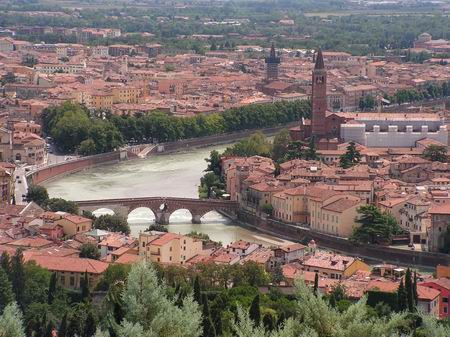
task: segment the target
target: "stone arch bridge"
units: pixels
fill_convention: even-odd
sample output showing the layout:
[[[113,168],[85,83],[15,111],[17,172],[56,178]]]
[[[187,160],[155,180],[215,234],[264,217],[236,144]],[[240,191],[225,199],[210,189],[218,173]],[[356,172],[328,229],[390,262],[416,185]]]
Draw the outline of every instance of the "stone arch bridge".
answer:
[[[115,214],[127,217],[130,212],[137,208],[145,207],[151,210],[154,214],[156,223],[165,225],[169,223],[170,215],[177,210],[182,209],[188,209],[192,216],[192,223],[197,224],[201,223],[201,218],[207,213],[211,211],[222,211],[234,213],[238,210],[238,203],[233,201],[212,199],[199,199],[187,198],[165,197],[140,197],[138,198],[129,198],[109,199],[95,200],[75,201],[78,205],[80,214],[84,211],[88,211],[93,212],[101,208],[106,208],[112,210]]]

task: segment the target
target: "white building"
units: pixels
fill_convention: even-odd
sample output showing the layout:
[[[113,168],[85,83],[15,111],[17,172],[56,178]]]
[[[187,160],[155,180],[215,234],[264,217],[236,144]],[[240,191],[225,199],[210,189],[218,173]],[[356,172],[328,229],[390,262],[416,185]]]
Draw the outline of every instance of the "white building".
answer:
[[[342,124],[340,128],[340,135],[344,142],[353,141],[367,147],[415,147],[416,142],[422,139],[427,138],[435,140],[446,145],[448,144],[448,131],[443,119],[439,115],[426,113],[422,114],[384,113],[354,113],[352,114],[347,114],[352,120],[346,124]]]

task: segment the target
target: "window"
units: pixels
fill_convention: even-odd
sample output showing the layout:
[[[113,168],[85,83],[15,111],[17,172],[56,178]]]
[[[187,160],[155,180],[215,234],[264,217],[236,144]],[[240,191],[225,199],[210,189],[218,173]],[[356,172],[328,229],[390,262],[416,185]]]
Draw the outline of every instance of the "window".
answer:
[[[63,286],[65,283],[65,278],[66,277],[62,276],[60,278],[60,282]]]
[[[71,287],[72,285],[72,288],[75,284],[75,279],[72,275],[70,278],[70,282],[69,283]]]
[[[444,303],[448,303],[449,298],[447,297],[443,297],[443,301]]]

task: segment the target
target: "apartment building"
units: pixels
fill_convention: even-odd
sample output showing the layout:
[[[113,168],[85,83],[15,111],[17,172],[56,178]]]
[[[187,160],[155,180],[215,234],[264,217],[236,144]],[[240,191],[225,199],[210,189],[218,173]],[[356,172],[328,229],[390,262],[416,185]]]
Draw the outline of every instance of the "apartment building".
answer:
[[[139,255],[142,256],[151,261],[160,263],[179,264],[183,264],[188,260],[202,252],[202,242],[187,236],[173,233],[166,233],[162,234],[160,233],[150,232],[148,233],[140,233],[139,238]]]

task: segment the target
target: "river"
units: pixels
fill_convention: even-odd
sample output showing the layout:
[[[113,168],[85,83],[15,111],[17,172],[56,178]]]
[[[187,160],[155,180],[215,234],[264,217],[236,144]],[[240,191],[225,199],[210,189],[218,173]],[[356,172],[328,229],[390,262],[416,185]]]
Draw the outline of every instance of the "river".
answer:
[[[95,167],[56,179],[44,184],[51,197],[59,197],[71,200],[78,200],[156,196],[189,197],[198,198],[198,185],[206,165],[205,159],[213,149],[223,151],[227,145],[221,145],[194,149],[183,152],[151,156],[146,159],[137,159],[114,164]],[[191,217],[188,210],[180,210],[172,213],[168,231],[184,234],[194,230],[208,234],[212,240],[219,241],[225,244],[241,239],[262,244],[266,246],[282,244],[284,241],[274,237],[250,231],[233,224],[230,220],[215,212],[208,213],[202,219],[202,224],[198,225],[191,224]],[[154,221],[154,217],[151,211],[140,207],[129,214],[128,220],[130,224],[132,235],[136,236]],[[102,209],[95,214],[102,214],[110,211]]]

